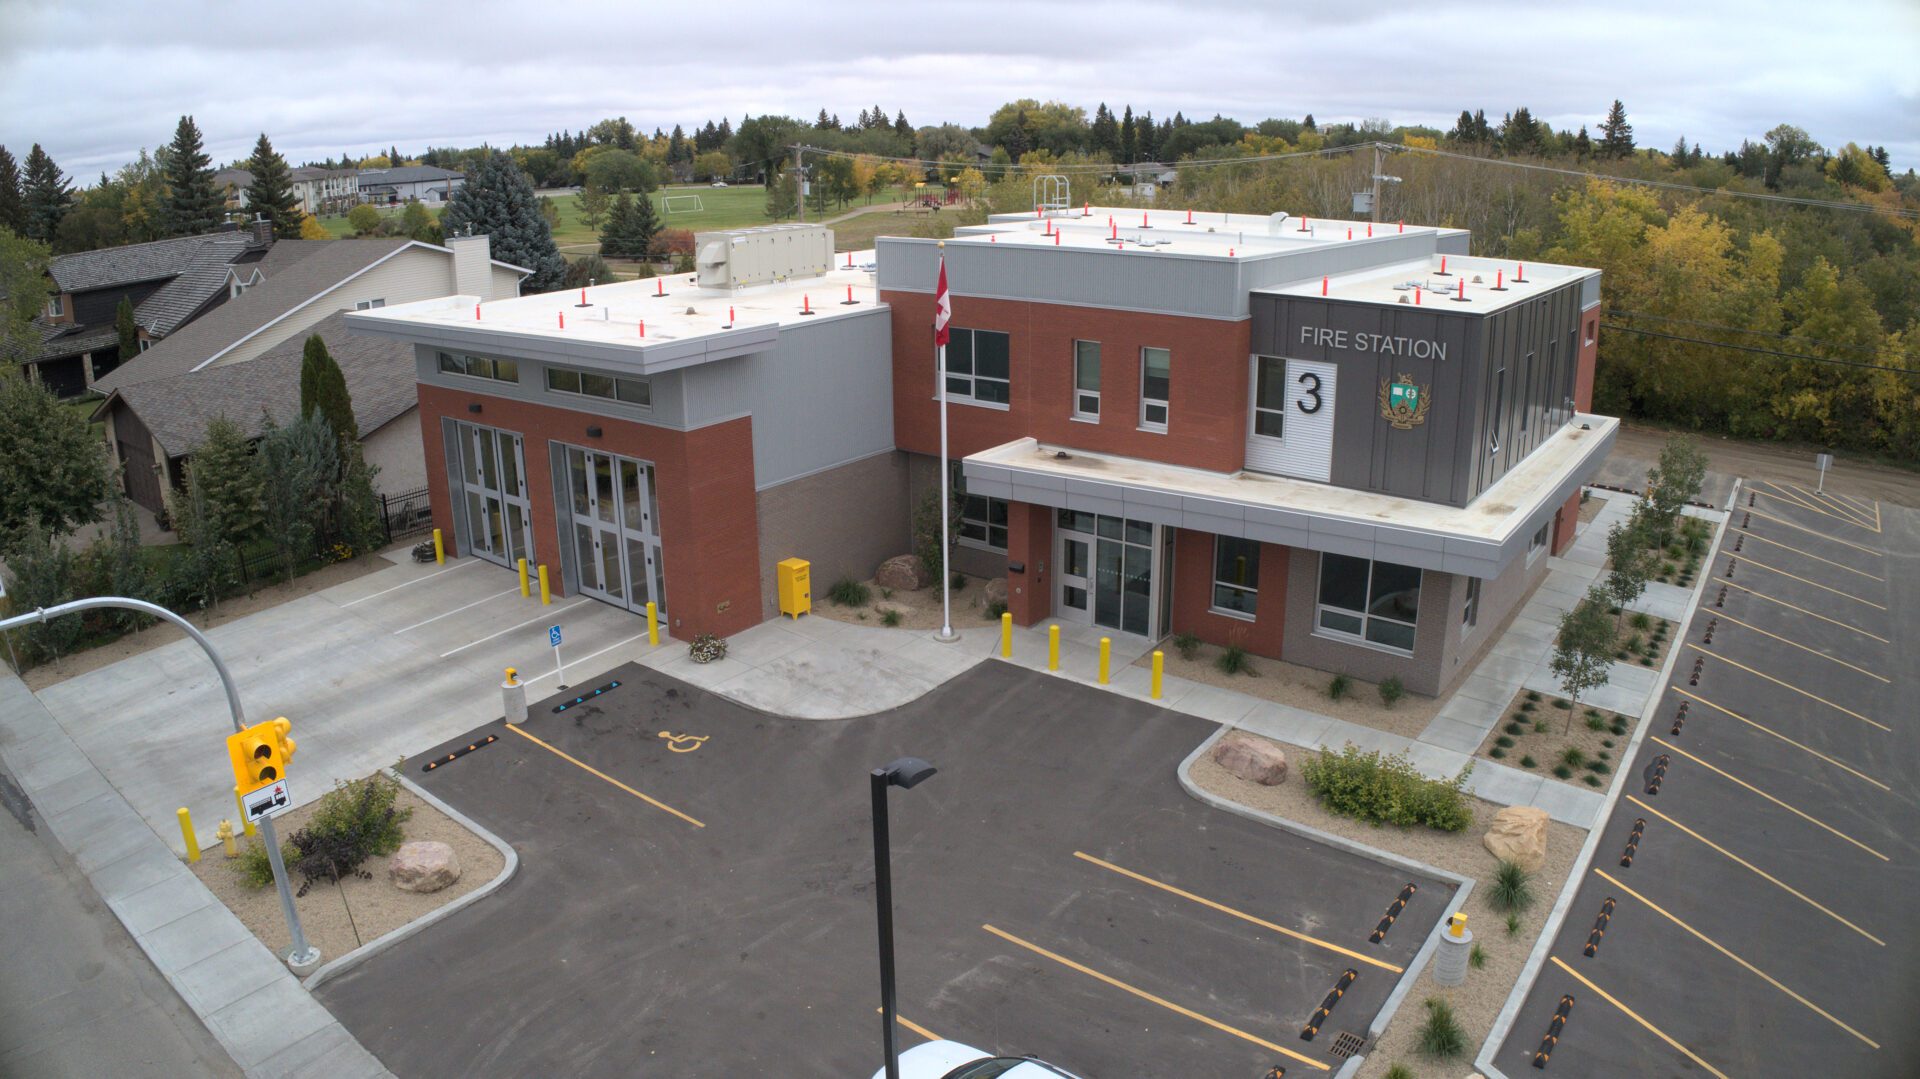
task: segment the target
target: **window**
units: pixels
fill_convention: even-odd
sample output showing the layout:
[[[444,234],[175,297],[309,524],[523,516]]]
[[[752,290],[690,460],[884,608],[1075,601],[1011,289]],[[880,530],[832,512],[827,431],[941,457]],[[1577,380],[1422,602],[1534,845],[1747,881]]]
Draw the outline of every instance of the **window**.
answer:
[[[1333,635],[1353,638],[1410,655],[1414,648],[1422,570],[1412,567],[1328,553],[1322,555],[1316,623],[1318,629]]]
[[[49,297],[47,305],[47,314],[49,318],[59,318],[65,313],[65,295],[57,293]]]
[[[1258,357],[1254,401],[1253,429],[1255,434],[1275,438],[1284,437],[1286,363],[1282,358]]]
[[[355,304],[355,310],[363,311],[385,307],[385,302],[384,298],[378,298],[374,299],[360,301]]]
[[[143,353],[151,347],[152,343],[149,339],[143,338],[138,341],[138,350]]]
[[[1585,336],[1584,345],[1589,348],[1594,344],[1597,328],[1597,319],[1586,321],[1585,328]]]
[[[517,361],[443,352],[438,352],[438,369],[443,372],[512,383],[519,383]]]
[[[1072,415],[1075,419],[1098,421],[1100,409],[1100,373],[1101,347],[1099,342],[1085,341],[1074,341],[1074,397]]]
[[[951,461],[950,466],[950,486],[960,506],[959,538],[962,542],[1003,553],[1007,550],[1008,530],[1008,504],[1005,500],[967,493],[961,461]]]
[[[1010,347],[1008,333],[987,330],[953,329],[946,356],[945,385],[948,395],[994,405],[1007,405],[1010,399]]]
[[[1141,385],[1141,426],[1147,429],[1165,431],[1168,423],[1170,380],[1170,352],[1167,348],[1142,348]]]
[[[1466,593],[1462,618],[1463,631],[1476,625],[1482,583],[1482,579],[1475,577],[1470,577],[1467,581]]]
[[[552,391],[611,399],[645,408],[651,408],[650,381],[644,377],[618,376],[550,366],[546,371],[547,388]]]
[[[1217,611],[1250,618],[1256,614],[1260,546],[1259,541],[1216,535],[1215,544],[1212,598],[1212,608]]]
[[[1547,545],[1552,521],[1543,524],[1531,538],[1529,544],[1527,559],[1529,566],[1533,563],[1545,549]]]

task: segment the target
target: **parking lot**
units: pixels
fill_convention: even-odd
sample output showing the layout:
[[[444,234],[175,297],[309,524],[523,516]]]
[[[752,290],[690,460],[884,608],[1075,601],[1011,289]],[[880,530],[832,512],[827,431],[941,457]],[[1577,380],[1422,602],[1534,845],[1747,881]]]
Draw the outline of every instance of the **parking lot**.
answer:
[[[1920,1053],[1920,1030],[1911,1018],[1919,998],[1920,929],[1912,905],[1920,879],[1920,815],[1911,780],[1919,766],[1912,658],[1920,644],[1920,588],[1913,571],[1920,552],[1920,514],[1761,476],[1742,486],[1698,611],[1681,638],[1681,656],[1552,950],[1496,1059],[1507,1076],[1527,1075],[1563,994],[1574,1002],[1546,1071],[1577,1076],[1911,1076]]]
[[[997,1051],[1037,1054],[1085,1076],[1261,1076],[1277,1064],[1290,1076],[1332,1074],[1339,1032],[1364,1032],[1450,901],[1453,889],[1198,803],[1178,786],[1174,767],[1214,725],[1007,664],[983,664],[894,712],[844,723],[786,720],[759,713],[635,664],[608,672],[620,686],[556,714],[557,697],[536,704],[526,726],[483,725],[500,739],[429,773],[407,764],[427,788],[516,846],[521,871],[496,895],[323,985],[316,995],[398,1075],[868,1075],[881,1061],[867,771],[903,754],[926,757],[940,773],[914,789],[891,792],[902,1047],[934,1035]],[[1359,976],[1311,1043],[1299,1036],[1315,1009],[1349,968]],[[1407,882],[1419,889],[1381,945],[1367,937]]]

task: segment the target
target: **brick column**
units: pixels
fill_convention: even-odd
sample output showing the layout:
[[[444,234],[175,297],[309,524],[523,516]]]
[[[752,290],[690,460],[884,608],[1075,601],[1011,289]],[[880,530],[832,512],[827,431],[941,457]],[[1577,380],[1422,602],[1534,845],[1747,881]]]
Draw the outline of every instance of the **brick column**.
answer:
[[[1009,521],[1008,562],[1025,564],[1024,573],[1008,573],[1008,606],[1017,625],[1030,626],[1051,616],[1053,560],[1052,527],[1054,511],[1048,507],[1013,501],[1008,506]]]

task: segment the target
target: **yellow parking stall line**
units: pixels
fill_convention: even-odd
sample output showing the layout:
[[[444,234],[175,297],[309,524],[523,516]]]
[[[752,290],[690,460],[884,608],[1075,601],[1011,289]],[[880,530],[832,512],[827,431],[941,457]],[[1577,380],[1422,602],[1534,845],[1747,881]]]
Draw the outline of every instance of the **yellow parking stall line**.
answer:
[[[985,931],[1048,959],[1154,1004],[1310,1066],[1321,1071],[1331,1071],[1329,1065],[1169,1001],[1006,932],[989,924],[981,926]]]
[[[1816,501],[1824,505],[1832,506],[1843,513],[1856,515],[1864,520],[1869,518],[1868,511],[1857,508],[1838,498],[1831,492],[1816,492],[1807,492]],[[1805,491],[1805,489],[1796,487],[1797,490]],[[1877,528],[1878,522],[1876,518],[1874,523]]]
[[[1781,605],[1805,615],[1831,623],[1883,643],[1892,644],[1890,640],[1842,621],[1803,608],[1784,600],[1764,594],[1741,584],[1722,580],[1722,585],[1740,590],[1761,599]]]
[[[1877,532],[1880,531],[1877,520],[1868,520],[1866,514],[1834,501],[1830,495],[1810,491],[1796,484],[1786,483],[1784,487],[1789,488],[1818,506],[1830,506],[1838,510],[1841,518],[1851,520]],[[1777,489],[1782,488],[1782,484],[1772,484]]]
[[[1702,648],[1698,645],[1689,642],[1687,646],[1708,656],[1793,691],[1809,699],[1828,706],[1891,734],[1893,728],[1861,714],[1803,689],[1793,684]]]
[[[1751,539],[1768,544],[1870,579],[1874,581],[1884,583],[1884,578],[1857,569],[1760,535],[1748,529],[1736,529]]]
[[[1737,558],[1754,567],[1787,577],[1879,610],[1886,611],[1888,607],[1780,569],[1753,559],[1749,555],[1741,555],[1729,555],[1730,558]]]
[[[1876,1050],[1882,1048],[1879,1044],[1717,942],[1600,868],[1595,867],[1593,873],[1655,912],[1663,916],[1693,936],[1809,1009]]]
[[[1765,636],[1788,644],[1811,654],[1848,668],[1889,685],[1892,680],[1802,644],[1752,625],[1727,614],[1722,613],[1716,616],[1722,621],[1729,622]]]
[[[1778,485],[1768,481],[1761,481],[1776,488],[1775,492],[1754,487],[1756,493],[1808,509],[1813,512],[1851,525],[1878,532],[1877,528],[1871,523],[1863,521],[1854,516],[1834,512],[1824,508],[1813,502],[1788,493]]]
[[[1739,512],[1782,524],[1876,556],[1881,556],[1882,552],[1861,544],[1845,540],[1818,529],[1808,527],[1786,519],[1755,509],[1747,509]]]
[[[696,827],[705,828],[704,823],[639,791],[570,755],[513,724],[506,724],[506,729],[515,733],[574,765],[631,795],[653,806],[677,817]]]
[[[1725,1073],[1714,1067],[1685,1046],[1643,1018],[1626,1005],[1577,972],[1557,956],[1550,956],[1553,963],[1603,1000],[1612,1005],[1626,1016],[1719,1079],[1730,1079]]]
[[[896,1013],[895,1020],[897,1024],[904,1027],[929,1041],[937,1041],[944,1040],[926,1028]],[[884,1014],[884,1008],[876,1007],[876,1014]]]
[[[1834,911],[1690,828],[1658,810],[1636,796],[1628,795],[1626,799],[1654,817],[1666,823],[1812,907],[1877,945],[1884,947],[1885,942]]]
[[[1878,503],[1856,497],[1836,490],[1828,493],[1833,497],[1843,500],[1864,513],[1870,508],[1877,512]]]
[[[1677,747],[1657,736],[1652,736],[1650,740],[1663,747],[1702,766],[1728,780],[1748,790],[1881,860],[1891,862],[1889,857],[1778,798]]]
[[[1860,772],[1812,748],[1785,736],[1741,714],[1686,690],[1675,686],[1674,691],[1692,700],[1714,709],[1839,768],[1885,791],[1891,792],[1890,786]]]
[[[1404,968],[1366,955],[1232,908],[1076,850],[1074,856],[1092,864],[1150,886],[1303,942],[1323,948],[1355,960],[1395,973],[1404,973]]]

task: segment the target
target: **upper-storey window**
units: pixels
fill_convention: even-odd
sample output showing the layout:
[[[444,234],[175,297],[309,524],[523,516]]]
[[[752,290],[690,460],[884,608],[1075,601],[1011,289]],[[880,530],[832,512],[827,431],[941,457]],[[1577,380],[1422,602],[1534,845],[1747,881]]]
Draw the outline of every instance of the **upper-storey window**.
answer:
[[[56,318],[63,316],[65,312],[64,294],[56,293],[49,297],[47,305],[47,317]]]
[[[384,298],[357,301],[354,309],[362,311],[383,308],[386,302]]]
[[[1075,340],[1074,345],[1074,392],[1072,414],[1073,419],[1098,421],[1100,409],[1101,346],[1099,342]]]
[[[1006,332],[954,328],[952,332],[946,355],[945,385],[948,396],[996,405],[1007,405],[1010,400],[1010,338]]]
[[[1166,431],[1168,422],[1171,369],[1170,349],[1147,347],[1141,350],[1141,403],[1140,424],[1145,430]]]
[[[512,383],[519,383],[517,360],[438,352],[438,369],[443,372]]]
[[[1286,395],[1286,360],[1262,356],[1257,361],[1253,424],[1255,434],[1275,438],[1284,438]]]
[[[651,408],[650,381],[646,378],[630,376],[613,376],[605,374],[550,366],[546,372],[547,389],[557,392],[578,394],[616,400],[641,407]]]

